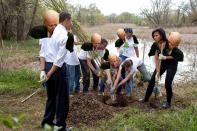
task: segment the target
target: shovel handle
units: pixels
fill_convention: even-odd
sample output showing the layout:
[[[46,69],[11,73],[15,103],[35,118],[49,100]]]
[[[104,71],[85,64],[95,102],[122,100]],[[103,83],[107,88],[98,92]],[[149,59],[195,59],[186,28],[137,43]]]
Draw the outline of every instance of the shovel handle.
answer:
[[[21,103],[23,103],[28,100],[34,95],[40,91],[41,89],[42,88],[38,88],[37,90],[22,100]]]

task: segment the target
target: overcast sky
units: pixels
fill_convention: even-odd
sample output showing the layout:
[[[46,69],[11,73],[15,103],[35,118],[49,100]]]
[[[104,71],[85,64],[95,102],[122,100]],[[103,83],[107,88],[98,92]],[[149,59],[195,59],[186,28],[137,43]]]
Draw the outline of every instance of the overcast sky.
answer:
[[[104,15],[108,15],[114,13],[119,14],[123,12],[128,12],[138,14],[140,13],[140,10],[146,8],[150,6],[150,0],[68,0],[68,2],[74,5],[80,4],[84,7],[85,6],[87,6],[93,3],[97,4],[96,5],[101,11]],[[182,0],[172,0],[172,5],[176,5],[181,3]],[[185,1],[187,0],[184,0]]]

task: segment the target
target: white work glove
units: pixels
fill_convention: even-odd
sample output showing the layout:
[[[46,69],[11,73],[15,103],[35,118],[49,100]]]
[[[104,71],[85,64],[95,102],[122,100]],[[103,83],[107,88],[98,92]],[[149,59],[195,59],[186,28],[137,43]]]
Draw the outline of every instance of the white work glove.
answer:
[[[106,84],[111,85],[112,84],[112,80],[111,79],[107,79]]]
[[[160,76],[158,72],[157,72],[155,76],[155,81],[158,82],[159,82]]]
[[[112,96],[115,92],[115,87],[113,86],[111,86],[110,93]]]
[[[164,54],[159,54],[159,60],[166,60],[166,56],[162,55]]]
[[[110,92],[110,96],[113,102],[114,101],[116,100],[115,90],[115,87],[113,86],[111,86]]]
[[[41,71],[40,76],[40,81],[38,82],[42,82],[46,81],[46,77],[47,79],[45,71]]]
[[[98,76],[99,76],[99,70],[94,70],[93,73]]]

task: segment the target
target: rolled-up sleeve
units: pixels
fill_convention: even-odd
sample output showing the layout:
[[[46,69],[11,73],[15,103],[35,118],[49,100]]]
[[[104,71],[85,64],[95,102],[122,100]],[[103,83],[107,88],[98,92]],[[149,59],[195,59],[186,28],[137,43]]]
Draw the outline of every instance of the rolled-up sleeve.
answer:
[[[62,67],[62,66],[65,61],[66,53],[67,53],[66,48],[66,44],[68,37],[67,36],[63,36],[65,37],[61,40],[59,40],[58,44],[57,42],[59,49],[60,50],[58,50],[56,59],[54,63],[54,65],[59,66],[57,67]]]

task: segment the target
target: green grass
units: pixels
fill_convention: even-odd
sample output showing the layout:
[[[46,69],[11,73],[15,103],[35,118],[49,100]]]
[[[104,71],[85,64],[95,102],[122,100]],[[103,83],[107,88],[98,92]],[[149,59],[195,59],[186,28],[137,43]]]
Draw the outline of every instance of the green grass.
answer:
[[[10,56],[19,56],[28,57],[28,58],[33,56],[38,55],[39,49],[38,40],[32,39],[28,40],[19,42],[8,40],[10,41],[4,41],[4,45],[2,49],[1,47],[0,49],[3,53],[0,54],[7,57]]]
[[[115,117],[109,121],[105,122],[102,122],[100,127],[96,130],[100,130],[105,131],[105,130],[114,131],[123,131],[132,130],[136,131],[140,130],[151,131],[165,130],[172,131],[196,131],[197,129],[197,105],[193,105],[181,111],[175,111],[169,110],[165,111],[153,112],[142,112],[137,109],[131,109],[128,111],[115,115]]]
[[[32,88],[39,87],[39,83],[37,82],[39,78],[38,79],[38,74],[30,70],[26,69],[19,69],[21,70],[8,71],[10,70],[4,71],[0,71],[0,92],[1,94],[6,93],[12,93],[16,94],[19,93],[24,92],[31,89]]]

